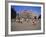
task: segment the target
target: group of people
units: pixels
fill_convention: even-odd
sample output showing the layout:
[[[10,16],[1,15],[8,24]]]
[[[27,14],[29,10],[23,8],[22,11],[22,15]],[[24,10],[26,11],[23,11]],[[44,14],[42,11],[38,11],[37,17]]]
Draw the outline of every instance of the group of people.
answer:
[[[34,19],[33,17],[32,24],[35,25],[37,24],[37,21],[38,23],[41,18],[41,15],[39,15],[37,19],[35,15]]]
[[[20,23],[27,22],[27,23],[31,21],[29,20],[31,20],[33,25],[36,25],[38,19],[38,22],[40,18],[41,20],[41,15],[39,15],[37,19],[37,16],[35,16],[31,19],[26,18],[27,19],[18,17],[18,19],[16,19],[16,22]]]

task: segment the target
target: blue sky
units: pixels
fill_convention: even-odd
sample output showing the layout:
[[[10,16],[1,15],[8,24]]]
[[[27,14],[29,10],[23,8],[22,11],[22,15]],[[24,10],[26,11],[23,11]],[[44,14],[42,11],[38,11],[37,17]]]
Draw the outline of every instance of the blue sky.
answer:
[[[18,11],[28,10],[33,12],[37,14],[41,14],[41,7],[33,6],[19,6],[13,5],[11,6],[15,11],[20,12]]]

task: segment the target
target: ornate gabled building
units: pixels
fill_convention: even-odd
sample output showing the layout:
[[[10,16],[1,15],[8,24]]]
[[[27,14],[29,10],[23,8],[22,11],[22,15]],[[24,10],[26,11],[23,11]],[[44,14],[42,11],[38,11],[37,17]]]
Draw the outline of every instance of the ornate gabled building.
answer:
[[[27,10],[25,10],[20,13],[20,17],[27,18],[34,18],[32,17],[37,16],[34,12]]]

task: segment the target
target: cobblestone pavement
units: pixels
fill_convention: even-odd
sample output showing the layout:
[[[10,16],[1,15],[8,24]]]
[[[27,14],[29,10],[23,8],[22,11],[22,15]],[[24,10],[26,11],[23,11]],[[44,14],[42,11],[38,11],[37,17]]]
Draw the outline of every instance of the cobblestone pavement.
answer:
[[[14,22],[16,21],[11,22],[11,30],[14,31],[20,31],[31,30],[37,30],[41,29],[41,20],[36,20],[36,24],[32,24],[32,21],[30,19],[29,22],[27,22],[23,21],[22,23]]]

